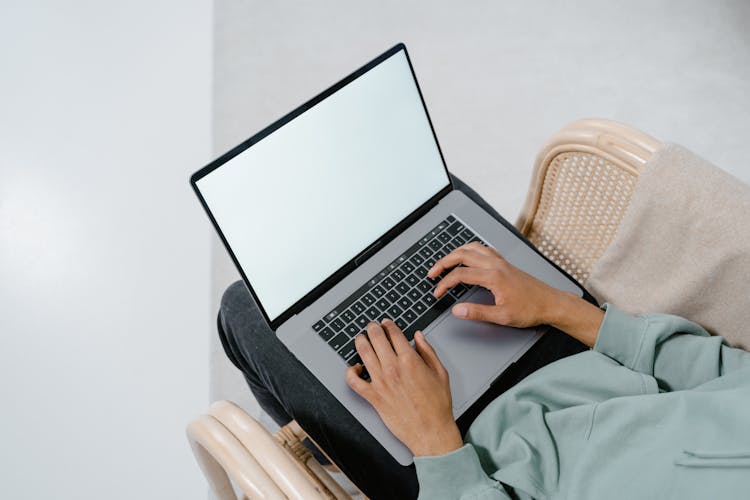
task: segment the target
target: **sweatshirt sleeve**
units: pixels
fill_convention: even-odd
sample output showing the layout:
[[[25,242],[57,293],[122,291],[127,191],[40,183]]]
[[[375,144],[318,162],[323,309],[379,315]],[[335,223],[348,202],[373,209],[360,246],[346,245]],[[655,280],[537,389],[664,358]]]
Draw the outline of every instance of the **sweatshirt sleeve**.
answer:
[[[662,314],[629,315],[609,304],[604,304],[605,316],[599,331],[594,349],[635,371],[653,376],[663,390],[672,391],[690,389],[735,370],[750,366],[750,353],[742,350],[729,347],[720,336],[711,336],[699,325],[677,316]]]
[[[478,457],[474,448],[471,444],[467,444],[457,450],[440,456],[415,457],[415,465],[420,488],[419,499],[449,500],[511,500],[501,484],[488,476],[481,467]]]

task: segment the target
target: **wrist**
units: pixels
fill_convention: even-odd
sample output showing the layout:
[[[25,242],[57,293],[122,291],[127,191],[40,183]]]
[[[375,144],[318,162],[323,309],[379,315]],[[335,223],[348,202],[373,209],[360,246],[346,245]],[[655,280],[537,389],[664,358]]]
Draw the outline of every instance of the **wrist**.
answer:
[[[574,294],[556,289],[551,287],[543,308],[543,319],[542,324],[550,325],[561,330],[560,325],[566,322],[566,317],[570,314],[571,308],[571,298],[578,298]]]
[[[556,290],[547,308],[547,317],[545,323],[550,325],[575,338],[591,348],[595,343],[604,314],[601,309],[572,293]]]
[[[415,456],[435,456],[447,454],[460,448],[464,445],[460,432],[456,424],[453,421],[437,432],[433,431],[426,432],[420,436],[420,440],[410,449]]]

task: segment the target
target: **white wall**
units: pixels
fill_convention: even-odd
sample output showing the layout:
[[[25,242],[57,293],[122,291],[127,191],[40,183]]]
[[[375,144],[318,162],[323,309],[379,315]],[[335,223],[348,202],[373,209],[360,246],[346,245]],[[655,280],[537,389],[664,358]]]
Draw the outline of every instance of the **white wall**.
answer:
[[[0,357],[0,499],[74,498],[78,499],[205,498],[206,487],[184,437],[184,424],[207,405],[207,334],[213,321],[209,316],[210,228],[189,189],[187,176],[210,158],[211,0],[137,0],[126,2],[3,1],[0,8]]]

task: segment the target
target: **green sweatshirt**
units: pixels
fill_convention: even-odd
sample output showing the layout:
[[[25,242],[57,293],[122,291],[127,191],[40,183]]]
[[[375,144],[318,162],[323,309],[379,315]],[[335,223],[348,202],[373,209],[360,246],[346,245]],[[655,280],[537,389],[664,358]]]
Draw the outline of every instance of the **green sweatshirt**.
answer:
[[[421,499],[510,499],[510,491],[520,498],[612,499],[717,499],[750,498],[750,353],[727,346],[721,337],[711,337],[701,326],[676,316],[657,314],[630,316],[608,304],[594,349],[556,362],[536,372],[492,402],[471,425],[462,448],[441,456],[415,458]]]

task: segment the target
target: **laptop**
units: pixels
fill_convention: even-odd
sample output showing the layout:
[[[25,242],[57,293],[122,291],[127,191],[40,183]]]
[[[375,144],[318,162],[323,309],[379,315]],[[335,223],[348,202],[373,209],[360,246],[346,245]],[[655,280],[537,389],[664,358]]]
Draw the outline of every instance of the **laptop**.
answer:
[[[393,319],[411,341],[416,330],[422,330],[449,372],[454,415],[457,419],[504,371],[539,339],[546,328],[519,329],[454,318],[449,309],[458,302],[494,303],[492,295],[482,287],[458,285],[438,301],[431,295],[435,282],[425,276],[433,263],[456,247],[474,240],[493,247],[509,262],[554,287],[583,296],[582,289],[519,236],[507,222],[499,222],[459,190],[454,189],[405,46],[400,43],[195,173],[190,182],[264,317],[280,340],[402,466],[413,462],[412,453],[390,433],[372,407],[349,388],[344,377],[346,368],[360,361],[352,340],[372,320]]]

